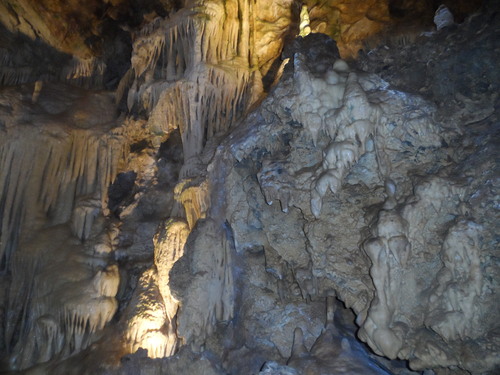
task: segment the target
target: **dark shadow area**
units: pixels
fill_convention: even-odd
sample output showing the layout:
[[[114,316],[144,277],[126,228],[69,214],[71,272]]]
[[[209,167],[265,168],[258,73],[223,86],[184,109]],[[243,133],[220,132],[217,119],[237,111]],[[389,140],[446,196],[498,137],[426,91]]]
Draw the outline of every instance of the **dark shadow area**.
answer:
[[[117,211],[121,204],[125,202],[129,198],[131,198],[133,194],[133,190],[135,182],[137,175],[134,171],[129,171],[118,174],[115,180],[108,189],[108,195],[109,199],[108,204],[108,209],[116,215],[118,215]]]

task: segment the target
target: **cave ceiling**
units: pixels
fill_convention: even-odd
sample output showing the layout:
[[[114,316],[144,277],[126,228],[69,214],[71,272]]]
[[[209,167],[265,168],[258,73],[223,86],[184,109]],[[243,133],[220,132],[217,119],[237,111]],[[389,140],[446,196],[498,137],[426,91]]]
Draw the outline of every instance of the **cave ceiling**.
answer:
[[[0,4],[0,20],[10,31],[18,31],[32,38],[40,38],[56,49],[83,58],[102,55],[103,50],[113,37],[123,29],[132,32],[157,17],[167,17],[185,6],[190,0],[151,0],[147,1],[135,0],[94,0],[88,1],[66,0],[3,0]],[[432,18],[437,7],[443,3],[448,6],[459,21],[479,7],[481,0],[467,1],[449,1],[427,0],[423,1],[401,0],[371,0],[367,1],[327,0],[307,0],[302,3],[308,6],[310,14],[311,26],[314,31],[326,33],[337,40],[345,50],[346,54],[351,56],[356,54],[362,40],[394,23],[405,22],[420,24],[432,24]],[[278,0],[276,1],[257,1],[257,18],[264,22],[276,17],[281,8],[292,7],[292,12],[287,15],[291,22],[297,23],[302,2],[295,0]]]

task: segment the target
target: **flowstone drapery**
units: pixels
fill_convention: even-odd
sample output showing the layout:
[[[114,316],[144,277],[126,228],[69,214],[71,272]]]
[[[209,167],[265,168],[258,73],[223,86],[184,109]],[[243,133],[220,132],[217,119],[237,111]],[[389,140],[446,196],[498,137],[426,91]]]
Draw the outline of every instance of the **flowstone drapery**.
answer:
[[[187,159],[200,153],[207,140],[226,131],[237,122],[260,93],[260,75],[255,57],[255,48],[251,26],[253,22],[252,16],[254,4],[247,0],[235,0],[227,2],[212,1],[201,4],[191,0],[184,9],[167,19],[157,19],[145,28],[134,44],[131,70],[121,82],[118,99],[128,90],[127,101],[129,109],[144,110],[151,113],[149,126],[156,132],[167,135],[176,128],[180,129],[183,141],[184,155]]]
[[[166,240],[158,233],[155,242],[155,267],[148,269],[138,281],[138,288],[127,311],[127,350],[132,352],[144,347],[152,357],[170,356],[183,343],[200,349],[214,330],[217,323],[229,321],[233,316],[234,292],[232,262],[234,247],[231,230],[220,217],[207,219],[212,203],[212,185],[207,177],[206,166],[213,153],[217,140],[235,126],[262,92],[261,72],[267,72],[272,61],[279,54],[283,40],[272,40],[273,48],[266,47],[257,53],[256,48],[263,40],[256,40],[255,22],[263,25],[261,33],[286,34],[291,20],[282,15],[291,12],[290,4],[270,4],[244,0],[228,1],[188,1],[184,8],[164,18],[157,18],[141,30],[134,42],[130,70],[123,78],[117,91],[116,100],[126,103],[131,116],[147,114],[147,122],[139,126],[147,131],[156,147],[178,130],[181,136],[184,163],[179,173],[179,179],[173,190],[172,223],[168,225]],[[169,238],[177,237],[169,229],[182,227],[182,243],[189,234],[196,246],[189,242],[183,257],[184,244],[172,247]],[[172,266],[182,256],[178,264],[192,263],[193,270],[182,270],[187,274],[195,273],[188,283],[185,275],[179,275],[174,266],[175,279],[169,276]],[[135,210],[139,207],[133,204],[122,212],[124,220]],[[186,285],[172,289],[171,284],[177,285],[183,279]],[[154,174],[146,177],[153,185],[156,178]],[[265,8],[269,15],[257,12],[256,8]],[[281,20],[276,24],[269,23],[271,19]],[[140,162],[133,170],[141,169]],[[159,293],[163,301],[157,301]]]
[[[0,131],[0,183],[2,187],[0,198],[0,253],[3,273],[10,276],[9,299],[5,309],[5,333],[3,346],[9,351],[11,368],[22,369],[58,356],[68,356],[85,348],[99,337],[99,333],[113,317],[118,307],[116,297],[120,278],[118,268],[112,259],[117,231],[102,220],[107,202],[107,188],[115,177],[124,154],[124,140],[120,129],[114,128],[113,96],[103,93],[94,94],[84,90],[46,83],[24,86],[19,96],[10,88],[3,88],[0,95],[3,104],[1,115],[3,127]]]
[[[481,239],[482,226],[470,218],[472,208],[470,204],[473,189],[451,167],[433,175],[433,165],[446,164],[450,154],[445,145],[456,136],[452,126],[446,131],[433,120],[434,107],[418,97],[392,90],[379,78],[348,69],[341,60],[332,60],[328,68],[321,59],[311,63],[305,50],[285,67],[286,92],[278,87],[263,104],[261,112],[248,122],[257,129],[247,129],[254,142],[241,135],[232,142],[232,154],[241,163],[248,163],[248,157],[257,158],[256,175],[263,201],[269,204],[280,199],[282,214],[272,206],[258,205],[258,212],[239,213],[234,217],[235,239],[247,248],[264,247],[267,269],[279,279],[285,278],[283,262],[293,269],[293,277],[303,296],[322,296],[335,295],[356,312],[360,338],[378,354],[390,358],[409,359],[412,369],[454,365],[474,372],[478,364],[471,358],[481,352],[485,359],[482,369],[495,367],[496,363],[488,354],[494,339],[486,330],[496,326],[488,317],[495,315],[481,282],[486,279],[479,253],[487,251]],[[294,228],[288,243],[276,228],[276,219],[283,227]],[[234,210],[241,212],[241,201],[234,199]],[[330,72],[345,78],[328,80]],[[254,199],[250,188],[245,188],[247,199]],[[470,353],[466,357],[456,356],[457,351]],[[298,231],[293,224],[302,221]],[[456,239],[464,245],[451,245]],[[303,197],[311,193],[309,202]],[[286,242],[286,252],[280,246]],[[472,345],[471,337],[479,341]]]
[[[175,264],[172,271],[171,286],[174,296],[183,302],[177,318],[178,329],[177,334],[183,343],[191,344],[199,351],[209,336],[214,332],[217,323],[227,324],[234,317],[234,308],[235,290],[233,270],[234,265],[232,259],[234,251],[234,245],[231,230],[226,224],[220,225],[212,219],[201,220],[196,229],[196,231],[186,245],[185,256]]]
[[[468,337],[473,338],[480,336],[481,328],[473,326],[472,322],[480,323],[477,314],[480,314],[476,301],[482,293],[483,277],[480,271],[480,263],[479,238],[482,227],[471,221],[461,221],[450,229],[444,241],[441,258],[444,264],[437,277],[437,284],[429,299],[431,307],[428,317],[429,324],[433,330],[446,340],[464,339]]]
[[[109,129],[114,116],[112,106],[111,96],[102,94],[97,97],[75,89],[70,95],[63,93],[64,87],[45,85],[34,108],[31,102],[30,86],[25,87],[24,97],[18,98],[8,89],[3,90],[2,95],[6,110],[3,114],[5,126],[0,143],[0,182],[3,187],[0,199],[2,220],[0,231],[1,238],[0,253],[4,269],[9,267],[9,259],[21,237],[30,235],[30,231],[38,229],[48,220],[52,225],[67,222],[73,216],[73,230],[81,238],[88,236],[90,225],[96,214],[87,215],[89,210],[83,208],[73,211],[77,198],[85,197],[97,199],[99,207],[107,200],[107,188],[118,172],[118,162],[123,154],[123,140],[120,133],[111,131],[105,134],[105,128]],[[53,96],[66,95],[66,100],[54,101]],[[104,129],[96,127],[104,123]],[[94,105],[101,100],[99,107]],[[94,113],[101,108],[101,113]]]
[[[0,253],[3,269],[16,275],[22,267],[27,249],[42,258],[44,253],[33,244],[44,235],[46,226],[61,225],[62,247],[65,241],[74,245],[72,235],[83,243],[81,251],[95,254],[99,265],[97,269],[92,257],[82,263],[80,276],[67,280],[64,272],[59,283],[77,283],[73,292],[88,296],[79,298],[70,294],[60,307],[49,307],[51,299],[66,292],[55,286],[49,291],[42,278],[35,290],[27,280],[11,290],[18,295],[7,309],[11,317],[7,324],[6,346],[16,357],[12,366],[21,369],[56,356],[74,354],[94,341],[92,335],[110,321],[117,309],[115,297],[118,292],[119,272],[113,260],[125,255],[114,255],[115,246],[124,240],[97,241],[95,236],[108,226],[102,220],[102,214],[109,214],[107,197],[108,189],[122,167],[131,168],[140,182],[157,185],[154,161],[145,154],[135,161],[124,158],[126,146],[134,147],[149,136],[156,150],[176,129],[180,130],[185,161],[199,156],[207,141],[223,134],[240,119],[262,91],[258,59],[255,52],[254,1],[241,0],[224,2],[189,1],[181,11],[171,13],[164,19],[159,17],[144,27],[135,38],[130,69],[117,89],[117,100],[126,100],[131,113],[147,114],[146,132],[140,120],[128,119],[121,128],[114,129],[116,114],[109,94],[101,93],[91,95],[80,90],[47,83],[48,75],[36,77],[37,72],[7,69],[21,57],[2,50],[5,67],[1,71],[3,83],[21,83],[39,78],[33,85],[27,85],[21,99],[7,89],[2,92],[6,110],[2,113],[0,150],[2,195],[0,199],[2,212]],[[182,253],[183,243],[157,255],[156,270],[151,270],[139,282],[144,293],[160,294],[163,300],[146,309],[149,302],[139,295],[128,316],[127,342],[131,352],[146,346],[152,356],[162,357],[173,354],[178,344],[176,325],[177,301],[170,295],[168,271]],[[187,224],[180,218],[182,243],[199,219],[203,219],[210,205],[208,181],[191,178],[187,163],[173,197],[180,203],[172,204],[176,215],[186,217]],[[60,73],[63,80],[80,85],[99,86],[106,67],[98,57],[74,57]],[[44,261],[34,260],[33,274],[66,265],[78,268],[71,255],[50,266]],[[226,321],[231,314],[231,292],[227,291],[223,307],[214,299],[214,317]],[[121,208],[119,200],[111,207],[126,221],[133,221],[142,207],[137,205]],[[33,342],[21,349],[25,337],[33,334],[34,330],[43,330],[39,337],[50,337],[48,348],[42,349],[42,342]],[[35,313],[25,299],[39,294],[48,300]],[[18,304],[27,306],[23,313],[28,319],[17,324],[14,317]],[[231,290],[231,272],[227,271],[220,288]],[[208,316],[205,329],[210,332],[215,321]],[[125,199],[127,191],[114,194],[113,199]],[[152,326],[147,319],[156,314],[157,318]],[[288,22],[277,28],[286,33]],[[37,319],[44,328],[35,328]],[[273,53],[279,53],[281,40]],[[118,224],[114,237],[122,230]]]
[[[370,2],[344,2],[323,18],[329,2],[282,0],[190,0],[182,2],[158,1],[167,8],[138,16],[132,35],[132,63],[113,98],[106,92],[91,92],[54,83],[32,71],[20,69],[8,79],[29,80],[32,84],[0,90],[0,227],[2,260],[0,277],[1,365],[35,374],[147,374],[151,373],[234,374],[347,374],[410,375],[415,370],[440,375],[455,373],[493,374],[498,369],[498,237],[496,142],[491,130],[496,122],[494,79],[476,80],[470,99],[457,92],[451,97],[434,97],[435,105],[424,87],[413,90],[426,96],[402,92],[378,76],[360,70],[373,55],[365,56],[364,65],[342,59],[334,41],[313,31],[320,29],[339,34],[345,45],[349,33],[380,21],[388,11]],[[99,59],[76,59],[60,62],[73,66],[64,77],[80,85],[99,81],[105,67]],[[470,71],[487,78],[496,76],[478,65],[491,58],[492,50],[468,60]],[[344,23],[348,4],[360,4],[348,25],[330,24],[330,16]],[[460,26],[425,37],[448,40]],[[432,45],[425,53],[446,54],[448,46]],[[494,34],[476,23],[470,35]],[[381,71],[400,55],[386,53]],[[10,69],[17,54],[0,55]],[[440,66],[440,90],[449,72]],[[301,31],[309,35],[289,40]]]
[[[337,59],[329,69],[322,60],[314,72],[305,65],[305,57],[297,53],[294,57],[294,79],[297,85],[298,99],[291,107],[293,120],[303,124],[315,146],[323,147],[323,159],[321,168],[317,168],[311,181],[311,209],[316,218],[321,214],[322,200],[328,190],[335,194],[341,187],[342,182],[352,166],[366,153],[366,144],[374,133],[381,121],[387,121],[382,118],[383,112],[377,103],[370,102],[355,72],[351,72],[345,60]],[[276,196],[269,189],[280,190],[275,186],[262,180],[261,186],[267,195]],[[322,135],[328,135],[330,142],[324,147],[324,142],[318,146],[318,138]],[[288,191],[286,184],[281,183],[281,190]],[[386,172],[382,166],[379,174],[383,177]],[[288,202],[282,202],[282,206],[287,207]],[[271,176],[271,172],[267,170],[266,175]],[[370,82],[365,81],[365,85],[369,86]]]
[[[376,296],[372,301],[367,317],[360,328],[359,335],[362,340],[368,342],[377,354],[387,356],[392,359],[396,358],[403,344],[403,338],[408,328],[405,323],[405,317],[400,321],[396,318],[399,313],[399,308],[403,303],[404,294],[413,296],[418,293],[414,288],[414,281],[411,276],[405,275],[410,257],[411,245],[408,239],[408,224],[395,209],[393,202],[390,203],[380,211],[374,232],[375,237],[366,241],[363,246],[364,250],[372,262],[370,274],[376,289]],[[387,191],[388,195],[388,201],[395,199],[391,191]]]

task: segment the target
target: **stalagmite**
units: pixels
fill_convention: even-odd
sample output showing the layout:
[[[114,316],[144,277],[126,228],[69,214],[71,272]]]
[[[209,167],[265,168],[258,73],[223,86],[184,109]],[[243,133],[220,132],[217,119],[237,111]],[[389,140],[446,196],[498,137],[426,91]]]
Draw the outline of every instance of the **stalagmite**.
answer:
[[[154,238],[155,253],[154,258],[156,269],[150,269],[144,273],[140,280],[138,289],[129,309],[126,335],[130,352],[135,352],[139,347],[148,350],[148,356],[152,358],[159,358],[172,355],[178,347],[178,339],[176,329],[176,316],[179,304],[178,300],[172,296],[170,289],[170,271],[175,263],[184,254],[184,246],[190,230],[184,221],[169,219],[162,227],[160,231]]]
[[[43,81],[38,80],[38,81],[35,82],[35,84],[32,96],[32,102],[35,103],[38,101],[38,98],[43,87]]]
[[[171,272],[171,276],[175,275],[181,264],[185,262],[190,262],[190,275],[181,276],[189,286],[186,290],[188,295],[183,295],[182,302],[177,319],[179,337],[199,350],[208,336],[214,331],[216,322],[227,322],[232,319],[234,312],[234,300],[235,296],[233,274],[233,261],[234,241],[230,229],[217,223],[212,219],[204,219],[196,227],[196,234],[194,242],[186,246],[184,257],[177,262]],[[175,286],[173,291],[174,297],[178,294]],[[205,251],[194,251],[201,247]]]
[[[401,286],[406,277],[402,274],[408,265],[408,261],[411,257],[411,248],[408,238],[408,224],[397,211],[397,206],[389,209],[380,211],[373,237],[365,242],[364,249],[372,262],[370,273],[377,293],[368,311],[368,315],[359,332],[359,337],[370,344],[376,353],[387,356],[392,359],[396,358],[403,345],[403,339],[404,331],[407,327],[404,321],[398,321],[398,306],[401,302]],[[392,191],[388,190],[388,200],[392,199]]]
[[[158,274],[158,287],[163,298],[167,318],[172,321],[177,312],[178,302],[172,295],[169,286],[170,272],[174,264],[184,254],[184,246],[190,231],[189,228],[184,221],[175,221],[171,218],[165,225],[163,230],[156,234],[154,241],[155,245],[155,263]]]
[[[140,348],[146,349],[150,357],[155,358],[159,358],[172,355],[176,349],[177,343],[177,337],[171,321],[167,317],[162,297],[158,289],[157,274],[154,269],[149,269],[141,276],[127,313],[127,324],[126,339],[129,352],[133,353]]]
[[[349,338],[342,335],[333,323],[333,313],[327,313],[327,321],[321,334],[316,340],[309,351],[304,344],[303,333],[301,329],[297,327],[294,332],[292,352],[290,357],[287,362],[287,366],[297,369],[301,374],[371,374],[375,375],[381,373],[368,360],[359,358],[357,353],[353,350],[349,342]],[[333,299],[326,298],[328,306],[327,310],[333,309]]]

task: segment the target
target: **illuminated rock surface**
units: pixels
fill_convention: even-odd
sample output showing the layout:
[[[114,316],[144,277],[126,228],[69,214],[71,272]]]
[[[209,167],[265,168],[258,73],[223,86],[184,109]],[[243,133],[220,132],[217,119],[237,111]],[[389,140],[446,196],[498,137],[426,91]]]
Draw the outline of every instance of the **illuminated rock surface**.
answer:
[[[8,30],[25,32],[27,37],[6,31],[0,39],[0,226],[1,287],[0,370],[30,374],[419,374],[431,375],[496,374],[500,366],[498,206],[499,49],[496,41],[500,26],[498,6],[488,1],[479,13],[468,16],[475,4],[446,4],[454,19],[437,4],[427,8],[410,1],[190,1],[156,1],[131,16],[139,1],[90,2],[81,6],[81,17],[72,30],[66,30],[72,2],[44,1],[35,3],[9,0],[0,6],[9,10],[0,18]],[[405,20],[417,15],[423,19],[416,36]],[[52,21],[55,15],[66,21],[59,26]]]

